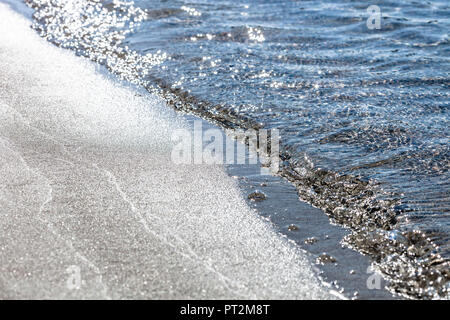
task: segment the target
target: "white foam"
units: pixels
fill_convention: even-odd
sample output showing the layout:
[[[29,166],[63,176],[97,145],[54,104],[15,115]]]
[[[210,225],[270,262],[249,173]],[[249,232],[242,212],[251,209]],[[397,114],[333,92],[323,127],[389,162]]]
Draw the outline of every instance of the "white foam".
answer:
[[[329,298],[333,295],[318,281],[308,257],[279,236],[247,206],[234,180],[227,176],[222,166],[175,166],[170,161],[172,131],[189,124],[158,100],[109,77],[93,64],[66,51],[54,47],[38,37],[29,27],[30,21],[0,3],[0,285],[0,298]],[[71,276],[67,272],[72,265],[80,269],[81,289],[75,290],[66,282]]]

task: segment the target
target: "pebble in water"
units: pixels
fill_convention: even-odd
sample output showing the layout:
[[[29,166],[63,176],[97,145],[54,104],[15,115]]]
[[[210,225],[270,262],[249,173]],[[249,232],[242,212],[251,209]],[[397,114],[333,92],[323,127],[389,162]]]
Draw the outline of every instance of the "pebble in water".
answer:
[[[256,191],[248,195],[248,199],[249,199],[256,202],[263,201],[267,199],[267,196],[263,193],[259,191]]]
[[[315,244],[318,240],[318,239],[314,237],[311,237],[304,240],[305,245],[306,244]]]
[[[337,262],[336,259],[328,254],[324,253],[323,253],[316,259],[316,263],[318,264],[322,264],[335,263]]]

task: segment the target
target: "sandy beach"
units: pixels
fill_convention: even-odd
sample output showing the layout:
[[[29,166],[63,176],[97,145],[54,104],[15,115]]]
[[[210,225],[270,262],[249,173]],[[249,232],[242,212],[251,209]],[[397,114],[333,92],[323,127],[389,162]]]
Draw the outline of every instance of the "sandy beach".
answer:
[[[250,299],[326,299],[335,297],[321,283],[314,271],[309,257],[282,238],[246,204],[235,180],[228,176],[222,166],[203,166],[175,165],[170,161],[171,133],[178,128],[189,127],[184,118],[167,108],[162,101],[109,76],[98,66],[69,52],[52,46],[30,29],[30,21],[4,4],[0,5],[0,148],[0,299],[89,299],[205,299],[227,298]],[[73,287],[70,282],[74,272],[80,283]]]

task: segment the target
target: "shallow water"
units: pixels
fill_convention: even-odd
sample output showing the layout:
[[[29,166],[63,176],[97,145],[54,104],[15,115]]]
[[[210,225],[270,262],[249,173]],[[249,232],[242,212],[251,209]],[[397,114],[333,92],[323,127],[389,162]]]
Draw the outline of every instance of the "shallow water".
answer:
[[[110,70],[126,79],[158,91],[176,108],[193,112],[227,127],[277,128],[281,131],[283,164],[281,174],[295,184],[301,198],[321,208],[335,221],[351,228],[355,233],[346,239],[348,245],[373,256],[380,269],[394,281],[394,291],[408,296],[427,297],[445,296],[448,288],[450,247],[449,110],[449,6],[447,1],[412,2],[406,1],[378,1],[382,16],[380,29],[368,29],[366,22],[369,16],[366,2],[334,1],[277,1],[249,0],[245,2],[227,1],[135,1],[134,5],[110,1],[27,1],[35,10],[35,27],[46,39],[106,65]]]
[[[283,143],[296,158],[305,153],[315,166],[382,182],[384,190],[395,192],[395,196],[402,199],[401,210],[409,227],[424,226],[436,232],[441,245],[447,246],[450,208],[449,185],[449,114],[450,80],[448,76],[450,69],[448,31],[450,27],[448,1],[433,1],[428,4],[410,3],[406,1],[379,2],[383,16],[381,30],[369,30],[366,25],[367,15],[365,2],[330,1],[254,1],[240,2],[216,1],[136,1],[137,6],[149,10],[150,18],[123,42],[140,53],[162,50],[171,58],[153,69],[152,73],[171,85],[214,104],[221,104],[267,127],[282,129]]]

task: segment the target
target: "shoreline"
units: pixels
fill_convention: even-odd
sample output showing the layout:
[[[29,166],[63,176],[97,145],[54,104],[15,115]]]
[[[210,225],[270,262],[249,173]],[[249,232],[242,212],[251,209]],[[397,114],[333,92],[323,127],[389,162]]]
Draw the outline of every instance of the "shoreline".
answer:
[[[134,89],[97,71],[99,67],[88,61],[47,43],[27,27],[27,21],[1,3],[2,24],[8,24],[11,31],[2,35],[1,95],[2,120],[0,130],[2,154],[2,193],[0,199],[3,206],[1,280],[0,296],[5,299],[20,298],[95,298],[106,299],[155,298],[188,298],[329,299],[340,295],[321,285],[307,256],[281,237],[248,207],[235,183],[221,167],[176,167],[167,163],[171,130],[185,124],[185,119],[168,110],[159,100],[152,97],[140,97]],[[82,279],[76,291],[66,284],[74,269]],[[191,214],[201,206],[200,215]]]
[[[258,29],[248,28],[249,17],[237,18],[238,29],[229,28],[228,21],[234,21],[233,11],[243,12],[239,5],[223,8],[214,5],[208,8],[195,4],[198,16],[189,18],[193,12],[173,11],[171,2],[147,6],[145,2],[122,2],[113,8],[107,4],[78,0],[73,5],[37,0],[26,0],[33,12],[31,24],[35,32],[51,43],[97,63],[114,75],[148,91],[174,110],[196,115],[221,127],[227,132],[231,129],[258,130],[261,138],[268,129],[284,139],[279,146],[279,175],[296,187],[299,198],[326,213],[332,223],[344,226],[352,231],[329,249],[334,250],[342,244],[370,257],[373,267],[390,281],[387,290],[395,295],[415,299],[446,299],[448,288],[446,226],[428,215],[429,204],[437,214],[445,208],[445,194],[433,185],[445,184],[445,163],[446,147],[434,138],[446,137],[431,128],[445,128],[445,117],[439,122],[430,121],[428,129],[421,124],[431,120],[432,112],[425,112],[426,118],[413,116],[399,126],[398,121],[408,109],[400,102],[391,114],[389,101],[376,90],[386,75],[364,72],[365,66],[378,67],[380,60],[363,60],[357,67],[363,74],[347,74],[347,58],[358,60],[362,57],[351,50],[337,54],[333,61],[339,62],[337,69],[344,72],[332,79],[326,55],[304,75],[307,81],[297,81],[304,70],[290,69],[313,61],[324,53],[317,41],[330,30],[326,24],[313,23],[308,43],[314,50],[306,53],[305,59],[297,60],[304,55],[293,48],[302,43],[295,37],[304,27],[285,28],[291,12],[297,17],[309,18],[305,11],[296,11],[294,4],[280,11],[276,24],[287,38],[271,32],[263,18],[268,12],[256,3],[243,11],[258,15]],[[445,76],[435,64],[423,65],[411,58],[407,60],[409,65],[418,65],[419,69],[412,72],[412,91],[444,84]],[[390,91],[390,86],[403,83],[395,74],[395,64],[404,62],[397,59],[395,53],[383,58],[391,67],[386,70],[394,79],[381,85],[399,101],[417,101],[408,91]],[[375,98],[364,98],[347,104],[333,96],[342,94],[334,86],[347,88],[350,97],[358,97],[362,92],[350,83],[362,80],[361,91],[373,93]],[[412,144],[403,155],[391,157],[409,144],[412,132],[425,146],[437,148],[432,153],[415,150]],[[347,33],[330,42],[331,47],[338,48],[350,42]],[[197,153],[194,124],[194,162],[198,163],[211,157]],[[417,172],[418,181],[408,181],[409,171],[424,168],[424,176]],[[433,71],[429,82],[420,83],[419,71]],[[322,263],[333,263],[335,258],[326,253],[317,259]],[[129,130],[118,125],[113,135],[123,136]],[[364,42],[372,37],[360,29],[357,36]],[[170,11],[168,16],[153,15],[158,8]],[[216,12],[227,17],[222,25],[215,20]],[[172,163],[187,163],[184,157],[172,157]],[[382,102],[384,107],[373,109],[366,104]],[[293,58],[285,61],[280,52],[280,48]],[[386,34],[389,39],[397,39],[395,30]],[[360,49],[370,54],[374,51],[361,44]],[[366,118],[368,109],[379,110]],[[412,28],[417,31],[420,24],[412,23]],[[390,46],[383,37],[379,43]],[[416,49],[403,46],[408,53]],[[172,28],[166,28],[165,23],[174,23]],[[433,11],[428,11],[428,17],[435,17]],[[191,18],[200,24],[190,25]],[[255,39],[254,30],[262,36]],[[270,11],[279,9],[269,4]],[[359,21],[352,21],[350,25],[359,25]],[[436,206],[435,198],[444,206]],[[316,239],[309,239],[319,248]],[[205,131],[205,137],[210,137],[212,133]],[[345,9],[338,15],[347,16]],[[165,44],[161,39],[173,39]],[[186,150],[177,146],[171,150]],[[380,121],[387,126],[374,125]],[[437,62],[439,57],[430,52]],[[284,85],[296,84],[290,89]],[[411,11],[404,16],[416,15]],[[215,34],[216,28],[224,32]],[[336,2],[336,7],[346,6]],[[322,6],[324,13],[330,9]],[[263,57],[279,57],[274,60]],[[272,47],[279,42],[281,47]]]

